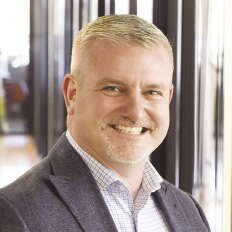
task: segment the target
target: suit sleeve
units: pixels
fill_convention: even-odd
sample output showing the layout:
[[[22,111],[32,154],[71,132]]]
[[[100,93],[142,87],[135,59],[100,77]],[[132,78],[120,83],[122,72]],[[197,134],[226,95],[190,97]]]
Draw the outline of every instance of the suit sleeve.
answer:
[[[27,227],[17,210],[14,207],[3,195],[0,195],[0,232],[30,232]]]
[[[189,195],[192,200],[193,201],[195,205],[198,210],[199,213],[201,217],[209,232],[211,231],[206,217],[201,207],[195,200],[191,195]]]

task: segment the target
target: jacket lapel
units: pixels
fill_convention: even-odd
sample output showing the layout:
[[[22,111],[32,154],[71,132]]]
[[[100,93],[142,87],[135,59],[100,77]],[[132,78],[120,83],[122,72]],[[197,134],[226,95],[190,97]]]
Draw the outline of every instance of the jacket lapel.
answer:
[[[157,205],[163,213],[170,227],[172,232],[181,232],[190,231],[190,226],[182,207],[178,200],[176,198],[175,194],[174,194],[166,181],[165,181],[161,183],[161,189],[152,194]]]
[[[83,230],[87,232],[100,232],[104,231],[111,232],[118,232],[111,216],[98,187],[88,168],[83,161],[79,155],[71,146],[68,142],[64,134],[51,152],[50,157],[52,167],[54,174],[49,176],[50,180],[56,189],[58,193],[65,203],[80,225]]]

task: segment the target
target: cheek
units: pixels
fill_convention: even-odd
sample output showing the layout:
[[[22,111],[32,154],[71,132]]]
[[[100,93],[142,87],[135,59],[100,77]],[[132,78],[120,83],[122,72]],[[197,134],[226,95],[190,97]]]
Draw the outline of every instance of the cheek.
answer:
[[[152,110],[150,112],[150,116],[153,121],[154,121],[158,128],[159,127],[163,127],[161,126],[167,127],[169,124],[169,105],[165,104],[157,104],[152,106]]]
[[[76,105],[76,119],[79,120],[87,122],[92,125],[95,125],[101,122],[111,111],[114,104],[113,104],[98,96],[93,95],[93,96],[84,98],[79,100]]]

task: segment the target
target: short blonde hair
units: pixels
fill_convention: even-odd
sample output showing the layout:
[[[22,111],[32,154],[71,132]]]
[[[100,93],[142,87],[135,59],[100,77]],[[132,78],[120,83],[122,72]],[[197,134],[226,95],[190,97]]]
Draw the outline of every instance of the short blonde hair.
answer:
[[[167,50],[170,55],[171,62],[173,66],[173,53],[172,48],[167,38],[158,27],[154,25],[135,15],[126,14],[128,15],[110,15],[99,17],[95,21],[91,22],[81,29],[74,38],[72,50],[71,69],[71,73],[75,72],[77,68],[75,62],[75,60],[78,54],[77,53],[88,44],[91,40],[100,39],[104,39],[109,40],[115,43],[124,42],[130,44],[135,44],[147,48],[151,47],[158,44],[162,44]]]

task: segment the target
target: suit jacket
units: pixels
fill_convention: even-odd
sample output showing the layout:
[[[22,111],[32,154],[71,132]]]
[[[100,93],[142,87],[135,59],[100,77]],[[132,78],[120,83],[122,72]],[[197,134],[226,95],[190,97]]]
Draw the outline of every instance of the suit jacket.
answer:
[[[62,135],[47,157],[45,158],[37,165],[13,183],[0,190],[0,232],[117,232],[116,227],[95,181],[88,168],[81,158],[68,142],[66,136]],[[207,221],[199,205],[186,193],[175,187],[166,181],[164,181],[160,190],[156,191],[153,195],[156,204],[161,209],[169,224],[171,231],[178,232],[203,232],[210,231]]]

